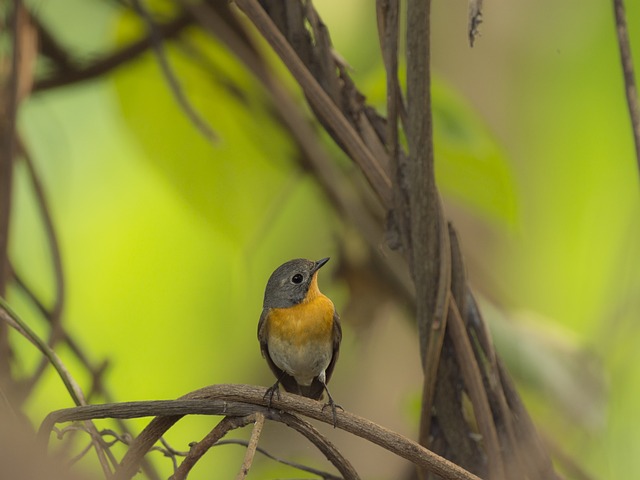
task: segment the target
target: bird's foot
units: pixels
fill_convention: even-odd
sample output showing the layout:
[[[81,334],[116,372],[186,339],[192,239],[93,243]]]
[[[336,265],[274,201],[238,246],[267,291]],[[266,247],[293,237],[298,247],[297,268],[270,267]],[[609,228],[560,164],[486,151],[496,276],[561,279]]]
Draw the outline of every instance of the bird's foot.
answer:
[[[331,408],[333,420],[333,427],[336,428],[337,422],[337,409],[344,411],[344,408],[338,404],[336,404],[330,395],[328,395],[329,399],[328,402],[323,405],[322,409],[323,413],[326,408]]]
[[[262,399],[267,401],[267,408],[271,408],[273,397],[275,395],[276,395],[278,400],[280,400],[279,382],[278,380],[276,383],[267,389]]]

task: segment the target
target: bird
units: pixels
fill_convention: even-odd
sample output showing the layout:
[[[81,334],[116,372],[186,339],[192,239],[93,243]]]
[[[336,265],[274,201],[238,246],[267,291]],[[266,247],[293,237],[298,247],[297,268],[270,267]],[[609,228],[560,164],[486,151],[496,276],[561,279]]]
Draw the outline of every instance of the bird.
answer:
[[[330,258],[323,258],[317,261],[298,258],[286,262],[278,267],[271,275],[266,285],[262,311],[258,324],[257,334],[262,354],[276,378],[275,384],[268,388],[264,396],[270,408],[274,393],[279,397],[279,385],[283,386],[286,391],[320,401],[325,391],[329,400],[322,408],[331,407],[334,429],[337,421],[336,408],[343,408],[334,402],[327,385],[331,377],[339,355],[342,332],[339,316],[332,301],[319,291],[317,278],[319,269],[328,262]]]

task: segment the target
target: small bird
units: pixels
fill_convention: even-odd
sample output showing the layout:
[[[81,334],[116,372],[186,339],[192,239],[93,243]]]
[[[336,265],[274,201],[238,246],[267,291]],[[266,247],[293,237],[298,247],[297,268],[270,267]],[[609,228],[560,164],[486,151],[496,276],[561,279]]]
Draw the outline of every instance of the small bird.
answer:
[[[270,407],[274,394],[279,395],[278,385],[282,384],[286,391],[314,399],[319,400],[325,390],[329,399],[322,409],[328,407],[332,409],[334,428],[336,424],[336,408],[342,408],[335,403],[327,387],[338,357],[342,333],[339,317],[331,300],[319,291],[317,280],[318,270],[329,261],[329,257],[316,261],[301,259],[290,260],[276,269],[267,282],[262,311],[258,325],[258,338],[262,354],[277,380],[265,393]]]

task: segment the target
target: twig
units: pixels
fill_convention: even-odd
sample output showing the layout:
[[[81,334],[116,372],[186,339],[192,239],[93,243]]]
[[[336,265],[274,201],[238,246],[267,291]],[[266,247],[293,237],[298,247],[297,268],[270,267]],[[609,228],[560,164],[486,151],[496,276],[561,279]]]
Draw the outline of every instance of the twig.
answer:
[[[261,413],[255,413],[255,422],[242,465],[237,477],[236,475],[236,480],[244,480],[246,477],[252,465],[258,443],[265,421],[265,416]]]
[[[149,37],[145,37],[85,66],[74,63],[75,68],[71,70],[67,69],[36,81],[33,88],[33,92],[39,92],[70,85],[98,78],[128,62],[137,58],[148,50],[151,46],[152,42]],[[162,24],[156,24],[156,30],[161,37],[166,39],[175,37],[187,27],[192,24],[193,20],[191,16],[183,12],[174,19]]]
[[[266,450],[258,446],[255,450],[259,453],[274,461],[311,474],[319,476],[325,480],[343,480],[343,478],[321,470],[277,457]],[[217,442],[215,446],[232,445],[240,445],[246,447],[248,447],[249,442],[241,439],[231,439],[227,440],[221,440]]]
[[[3,298],[0,298],[0,319],[16,330],[36,347],[49,361],[55,369],[62,380],[69,394],[76,405],[87,405],[84,396],[80,387],[70,374],[66,367],[56,353],[10,308]]]
[[[483,20],[482,14],[483,0],[469,0],[468,27],[468,35],[470,46],[473,47],[476,39],[479,34],[479,27]]]
[[[267,418],[279,421],[292,428],[303,435],[315,445],[336,468],[342,475],[345,480],[360,480],[359,476],[351,464],[334,445],[309,423],[292,414],[279,410],[268,410],[266,414]]]
[[[64,306],[65,292],[65,280],[61,255],[58,239],[42,183],[33,161],[28,151],[18,137],[18,148],[20,155],[26,166],[35,196],[36,202],[40,211],[41,218],[49,247],[54,272],[55,288],[55,295],[53,307],[47,311],[46,318],[51,326],[47,343],[52,348],[59,339],[65,337],[61,323],[61,317]],[[25,387],[27,393],[33,388],[44,371],[48,363],[47,359],[43,358]]]
[[[196,128],[208,141],[213,142],[218,140],[216,133],[212,130],[210,126],[196,110],[192,105],[186,95],[178,79],[170,65],[162,44],[163,40],[157,29],[156,23],[143,4],[143,0],[132,0],[133,5],[138,13],[146,23],[149,34],[151,45],[162,73],[173,95],[179,106],[190,121]]]
[[[624,4],[623,0],[613,0],[618,43],[625,85],[625,90],[627,102],[631,123],[635,146],[636,159],[640,174],[640,106],[638,102],[638,94],[635,79],[631,50],[628,33]]]
[[[583,466],[564,451],[564,449],[548,436],[542,435],[544,442],[559,466],[563,470],[567,473],[572,480],[595,480],[595,478],[587,472],[585,471]]]
[[[18,315],[13,312],[4,299],[0,297],[0,320],[12,327],[38,348],[43,355],[48,359],[62,380],[73,401],[79,406],[86,405],[86,400],[79,385],[71,375],[59,357],[26,323],[22,321]],[[104,472],[108,479],[111,474],[109,464],[104,452],[99,444],[97,430],[91,422],[87,427],[91,433],[94,442],[94,446]]]
[[[11,7],[7,7],[8,13],[8,23],[10,28],[12,43],[10,69],[6,78],[0,78],[0,298],[5,296],[9,273],[8,258],[8,245],[13,183],[13,170],[15,150],[15,133],[18,98],[21,41],[22,5],[19,0],[14,0]],[[0,385],[4,384],[8,386],[10,381],[10,366],[11,352],[8,337],[8,328],[4,325],[0,325]]]
[[[462,319],[455,302],[451,301],[450,306],[449,331],[454,344],[456,353],[464,381],[472,403],[475,417],[479,427],[488,458],[489,477],[494,480],[506,479],[505,469],[496,427],[483,384],[479,366],[474,355],[473,350]]]
[[[185,480],[193,467],[201,457],[225,435],[230,431],[234,429],[241,428],[256,420],[255,414],[235,417],[231,416],[226,416],[199,442],[193,446],[170,480]]]
[[[554,480],[560,480],[561,478],[555,471],[551,459],[546,451],[534,425],[519,396],[516,389],[501,360],[497,358],[497,365],[500,378],[509,407],[513,413],[513,417],[518,420],[514,424],[518,442],[515,448],[520,448],[523,453],[519,456],[525,461],[525,470],[531,478]]]

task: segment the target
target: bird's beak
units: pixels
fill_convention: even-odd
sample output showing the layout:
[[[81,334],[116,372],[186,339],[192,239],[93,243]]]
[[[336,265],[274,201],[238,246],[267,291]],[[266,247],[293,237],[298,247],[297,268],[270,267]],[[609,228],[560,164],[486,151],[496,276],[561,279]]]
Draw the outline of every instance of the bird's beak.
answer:
[[[331,259],[328,257],[326,257],[315,262],[315,265],[313,269],[313,273],[315,273],[317,271],[329,261]]]

